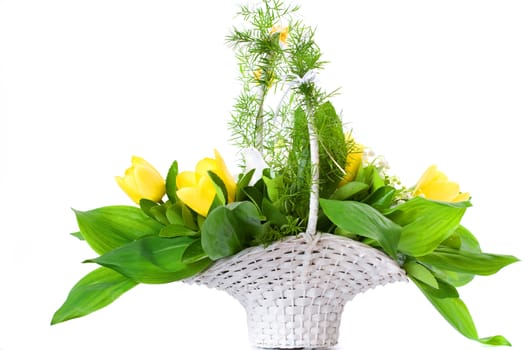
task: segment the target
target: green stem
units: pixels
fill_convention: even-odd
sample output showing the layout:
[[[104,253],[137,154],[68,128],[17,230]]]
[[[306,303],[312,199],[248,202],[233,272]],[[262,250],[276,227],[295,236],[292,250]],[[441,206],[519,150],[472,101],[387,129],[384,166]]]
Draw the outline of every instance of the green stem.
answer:
[[[255,132],[255,148],[263,155],[264,143],[264,103],[267,95],[268,89],[264,84],[261,88],[261,96],[260,100],[259,107],[256,117]]]

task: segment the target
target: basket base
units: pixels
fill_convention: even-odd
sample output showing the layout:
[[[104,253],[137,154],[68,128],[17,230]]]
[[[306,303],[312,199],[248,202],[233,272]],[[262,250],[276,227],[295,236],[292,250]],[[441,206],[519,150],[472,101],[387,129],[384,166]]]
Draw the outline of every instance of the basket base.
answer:
[[[274,243],[266,248],[256,247],[246,249],[234,256],[217,261],[210,269],[186,281],[190,283],[203,284],[226,292],[238,300],[246,310],[249,335],[251,341],[254,346],[265,349],[281,349],[328,348],[336,345],[338,341],[340,321],[344,305],[358,294],[377,286],[399,281],[407,281],[405,273],[396,262],[378,250],[347,238],[330,234],[319,234],[313,238],[302,235],[285,239]]]

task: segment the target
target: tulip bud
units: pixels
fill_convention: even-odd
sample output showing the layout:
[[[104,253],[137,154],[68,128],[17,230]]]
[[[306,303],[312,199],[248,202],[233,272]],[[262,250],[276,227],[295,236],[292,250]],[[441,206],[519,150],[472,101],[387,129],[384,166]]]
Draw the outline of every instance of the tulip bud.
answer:
[[[165,193],[165,184],[164,180],[158,171],[153,166],[143,159],[134,155],[132,158],[132,166],[125,171],[125,175],[123,177],[117,176],[116,180],[118,184],[122,189],[135,203],[139,204],[141,199],[147,199],[156,202],[160,202]]]

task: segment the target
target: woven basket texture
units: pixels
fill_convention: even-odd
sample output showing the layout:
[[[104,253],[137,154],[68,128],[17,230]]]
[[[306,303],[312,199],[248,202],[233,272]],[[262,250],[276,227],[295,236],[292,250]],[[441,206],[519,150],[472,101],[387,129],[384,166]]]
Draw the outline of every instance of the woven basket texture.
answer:
[[[266,248],[254,247],[246,249],[234,256],[217,261],[211,268],[184,282],[199,284],[225,291],[239,301],[244,307],[247,313],[249,337],[254,346],[266,348],[324,348],[336,345],[338,340],[340,320],[345,303],[358,294],[380,285],[407,280],[405,273],[398,264],[378,250],[347,238],[330,234],[318,234],[312,237],[303,234],[276,242]]]

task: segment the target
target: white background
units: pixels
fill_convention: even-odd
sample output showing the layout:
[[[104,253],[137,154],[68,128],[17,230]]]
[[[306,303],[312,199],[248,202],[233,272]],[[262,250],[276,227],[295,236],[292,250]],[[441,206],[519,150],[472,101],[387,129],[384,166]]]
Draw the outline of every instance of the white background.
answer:
[[[212,155],[215,147],[223,153],[235,173],[235,149],[228,144],[227,122],[231,106],[238,91],[236,63],[232,51],[223,44],[236,8],[235,2],[210,0],[194,1],[65,1],[0,0],[0,294],[0,350],[68,349],[249,349],[243,309],[226,294],[180,283],[156,286],[140,285],[112,305],[89,316],[51,327],[48,323],[74,283],[95,266],[80,264],[95,254],[67,233],[77,230],[71,207],[83,210],[111,204],[131,204],[112,178],[127,169],[132,153],[144,157],[165,174],[172,160],[178,159],[182,169],[192,169],[198,159]],[[435,163],[473,196],[474,207],[468,210],[463,223],[477,235],[486,251],[525,256],[523,220],[524,178],[525,56],[525,7],[522,1],[457,0],[453,1],[327,1],[304,2],[302,12],[306,22],[318,26],[318,42],[331,63],[321,77],[326,89],[343,88],[334,103],[358,139],[387,157],[393,169],[408,185],[414,184],[428,165]],[[481,345],[461,338],[436,312],[412,284],[397,284],[374,290],[346,305],[338,349],[483,349]],[[523,327],[524,263],[518,263],[491,277],[478,278],[460,292],[472,312],[481,336],[504,334],[515,344],[515,349],[525,349]]]

